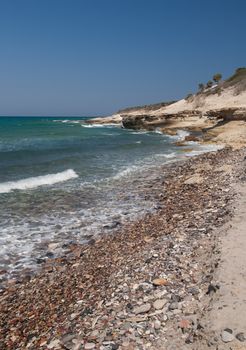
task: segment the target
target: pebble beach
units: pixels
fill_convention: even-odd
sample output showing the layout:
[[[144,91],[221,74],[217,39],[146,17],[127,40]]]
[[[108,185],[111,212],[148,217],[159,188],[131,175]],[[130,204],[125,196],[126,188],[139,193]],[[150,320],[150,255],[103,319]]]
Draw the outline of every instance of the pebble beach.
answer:
[[[75,350],[90,349],[110,350],[117,349],[226,349],[228,344],[235,344],[234,349],[241,349],[243,337],[234,337],[227,343],[208,326],[207,320],[214,297],[219,293],[220,285],[215,278],[215,272],[220,263],[220,252],[219,243],[223,229],[233,218],[237,193],[235,185],[242,184],[245,180],[245,147],[238,150],[225,148],[216,152],[203,154],[183,161],[164,165],[161,169],[159,175],[146,184],[146,201],[150,196],[156,200],[156,211],[118,228],[110,234],[93,238],[85,245],[74,244],[69,246],[66,253],[61,257],[47,260],[40,271],[33,276],[23,276],[18,280],[9,280],[0,295],[0,349],[71,349]]]

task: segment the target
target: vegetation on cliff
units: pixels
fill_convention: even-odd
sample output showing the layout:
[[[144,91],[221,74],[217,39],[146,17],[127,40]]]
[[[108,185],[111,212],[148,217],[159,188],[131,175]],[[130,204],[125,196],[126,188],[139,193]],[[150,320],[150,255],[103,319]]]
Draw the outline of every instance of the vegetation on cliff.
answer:
[[[225,89],[232,87],[235,89],[235,94],[240,94],[241,92],[246,90],[246,67],[240,67],[235,70],[234,74],[227,79],[221,82],[222,76],[220,73],[215,74],[213,77],[214,82],[218,85],[212,89],[210,88],[214,85],[213,84],[211,80],[206,84],[206,95],[218,93],[219,94]],[[199,87],[199,91],[198,93],[204,92],[204,89],[201,89],[202,84],[201,83],[197,86]]]
[[[178,101],[175,100],[174,101],[164,102],[139,106],[129,107],[120,110],[116,113],[122,114],[136,111],[140,109],[145,109],[147,111],[152,111],[157,110],[163,107],[165,107]]]
[[[213,75],[211,80],[206,83],[198,83],[198,90],[197,94],[199,95],[203,94],[207,96],[211,94],[219,94],[225,89],[232,87],[235,89],[235,94],[240,94],[241,92],[246,90],[246,67],[241,67],[236,69],[234,74],[227,79],[222,82],[222,73],[217,73]],[[130,114],[138,111],[141,115],[140,110],[144,110],[147,114],[152,111],[156,111],[164,107],[166,107],[178,101],[171,101],[169,102],[162,102],[158,103],[139,106],[129,107],[119,110],[116,114]],[[192,100],[193,94],[189,93],[186,97],[187,102],[188,101]],[[217,84],[213,86],[213,82]]]

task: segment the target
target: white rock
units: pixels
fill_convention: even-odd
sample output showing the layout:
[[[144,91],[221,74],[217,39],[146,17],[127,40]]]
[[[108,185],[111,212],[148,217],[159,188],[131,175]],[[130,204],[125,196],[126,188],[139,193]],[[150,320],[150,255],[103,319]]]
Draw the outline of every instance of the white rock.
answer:
[[[234,335],[231,333],[225,330],[223,331],[222,331],[221,335],[222,341],[228,343],[226,342],[230,342],[234,340]]]
[[[59,339],[55,339],[51,341],[47,346],[48,349],[53,349],[59,346],[60,344],[60,340]]]
[[[90,350],[95,348],[95,343],[87,343],[84,345],[84,349],[86,350]]]
[[[167,301],[168,300],[162,299],[157,299],[153,304],[154,308],[157,310],[159,310],[163,308]]]
[[[144,304],[133,309],[135,310],[133,312],[136,314],[140,314],[148,312],[151,308],[151,304],[149,303],[145,303],[147,304]]]
[[[154,323],[154,328],[157,330],[161,328],[161,322],[158,320],[157,319]]]

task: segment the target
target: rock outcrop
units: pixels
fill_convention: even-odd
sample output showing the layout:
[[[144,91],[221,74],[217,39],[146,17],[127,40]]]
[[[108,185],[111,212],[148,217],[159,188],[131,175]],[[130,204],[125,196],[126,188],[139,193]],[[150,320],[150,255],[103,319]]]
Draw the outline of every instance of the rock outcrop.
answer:
[[[133,115],[135,116],[129,115],[122,115],[122,126],[127,129],[138,129],[136,130],[142,129],[146,129],[150,130],[151,128],[150,123],[154,121],[156,118],[155,116],[147,115]]]
[[[218,85],[199,93],[194,94],[189,98],[182,99],[176,102],[155,104],[156,105],[143,106],[123,109],[110,117],[88,120],[87,123],[96,124],[107,124],[116,123],[127,129],[143,130],[143,129],[151,131],[157,129],[162,132],[171,135],[175,135],[179,129],[204,133],[203,141],[210,142],[221,142],[232,146],[235,144],[242,146],[246,141],[245,136],[246,130],[245,126],[246,116],[246,68],[238,68],[233,76]],[[228,137],[230,137],[230,141],[228,144]]]
[[[225,121],[229,121],[242,120],[246,121],[246,108],[241,107],[241,108],[236,107],[232,107],[230,108],[223,108],[210,110],[206,112],[206,114],[209,118],[222,119]]]
[[[127,129],[142,130],[148,130],[150,131],[158,129],[165,134],[172,135],[176,135],[178,131],[182,129],[190,131],[200,131],[204,129],[212,127],[217,122],[210,120],[207,116],[203,116],[201,112],[197,110],[186,110],[181,112],[175,113],[171,113],[159,115],[141,115],[143,114],[135,115],[122,115],[122,126]]]

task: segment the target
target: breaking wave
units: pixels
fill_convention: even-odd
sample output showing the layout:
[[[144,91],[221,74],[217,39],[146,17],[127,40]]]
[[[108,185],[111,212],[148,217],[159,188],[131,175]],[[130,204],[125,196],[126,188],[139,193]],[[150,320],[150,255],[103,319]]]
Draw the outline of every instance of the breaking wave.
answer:
[[[33,177],[16,181],[15,181],[0,183],[0,193],[7,193],[12,191],[13,190],[23,190],[30,189],[45,185],[52,185],[56,183],[63,182],[69,180],[73,178],[77,178],[78,176],[74,170],[73,169],[69,169],[62,172],[57,173],[53,174],[49,174],[41,176]]]
[[[81,124],[82,127],[87,128],[106,128],[119,127],[119,124],[117,123],[109,123],[105,124]]]

